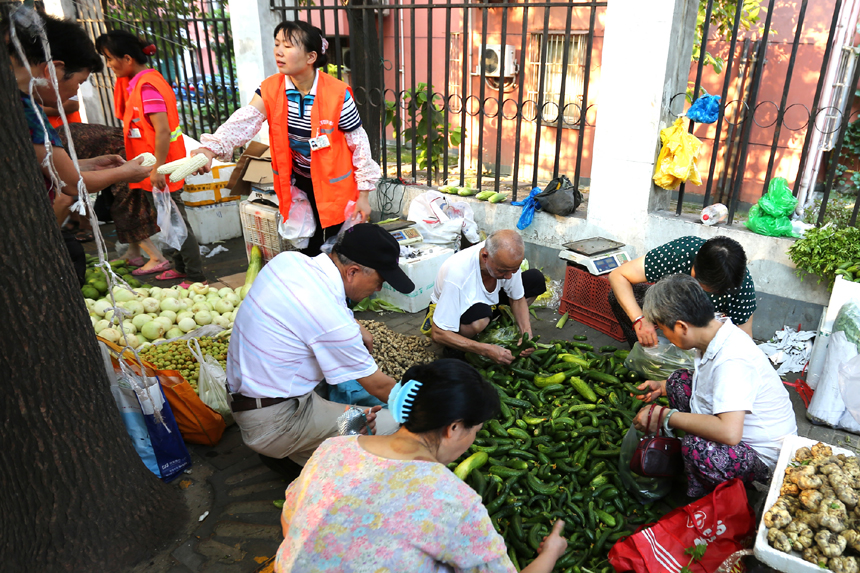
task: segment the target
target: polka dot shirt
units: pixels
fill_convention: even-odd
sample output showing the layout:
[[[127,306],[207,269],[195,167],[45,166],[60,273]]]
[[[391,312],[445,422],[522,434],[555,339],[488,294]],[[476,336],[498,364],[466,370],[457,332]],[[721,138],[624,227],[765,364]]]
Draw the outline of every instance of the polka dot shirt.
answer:
[[[644,267],[647,281],[653,283],[668,275],[680,273],[685,274],[691,274],[694,259],[706,240],[699,237],[687,236],[675,240],[650,250],[645,256]],[[741,287],[736,292],[719,295],[707,293],[717,311],[729,316],[735,325],[745,324],[756,310],[756,295],[753,281],[747,267]]]

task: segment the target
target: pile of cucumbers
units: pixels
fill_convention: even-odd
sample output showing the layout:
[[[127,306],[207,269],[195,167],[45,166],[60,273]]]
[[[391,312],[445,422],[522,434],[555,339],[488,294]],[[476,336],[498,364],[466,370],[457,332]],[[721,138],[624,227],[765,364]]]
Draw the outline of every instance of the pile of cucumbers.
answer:
[[[487,201],[491,203],[497,203],[505,201],[507,199],[507,195],[490,190],[482,191],[467,186],[463,187],[445,185],[438,188],[439,191],[443,193],[454,194],[461,196],[475,196],[475,198],[483,201]]]
[[[471,448],[451,468],[481,496],[496,530],[504,537],[511,558],[518,570],[536,557],[539,544],[559,518],[564,520],[568,548],[554,570],[571,573],[611,571],[606,555],[616,540],[629,535],[641,524],[654,522],[663,514],[651,504],[640,504],[622,486],[617,467],[621,441],[643,403],[633,396],[643,394],[637,388],[640,376],[622,366],[628,352],[604,345],[597,353],[582,335],[572,341],[554,340],[549,345],[526,339],[511,349],[516,361],[510,366],[497,365],[478,355],[466,354],[466,358],[496,387],[501,399],[501,416],[484,424]],[[530,347],[536,350],[526,358],[519,356]]]
[[[835,275],[842,275],[844,279],[854,282],[860,282],[860,262],[849,261],[839,264],[835,273]]]

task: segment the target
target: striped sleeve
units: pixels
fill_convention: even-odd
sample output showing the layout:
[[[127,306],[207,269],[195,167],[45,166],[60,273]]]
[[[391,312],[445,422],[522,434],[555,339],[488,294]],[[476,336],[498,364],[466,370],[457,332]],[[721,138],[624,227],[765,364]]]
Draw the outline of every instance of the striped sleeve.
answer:
[[[345,324],[331,328],[326,327],[324,332],[308,342],[308,346],[312,351],[328,384],[337,384],[352,380],[357,380],[373,374],[378,368],[374,360],[363,343],[358,324],[353,320]]]
[[[347,90],[339,122],[339,127],[342,132],[348,133],[353,131],[362,126],[361,119],[354,101],[349,92]]]

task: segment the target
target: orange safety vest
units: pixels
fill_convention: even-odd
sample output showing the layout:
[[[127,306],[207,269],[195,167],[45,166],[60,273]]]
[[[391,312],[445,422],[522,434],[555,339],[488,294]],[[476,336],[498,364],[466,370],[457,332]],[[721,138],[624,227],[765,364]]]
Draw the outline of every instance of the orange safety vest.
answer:
[[[311,137],[327,135],[330,143],[328,147],[311,152],[311,178],[321,227],[325,228],[345,222],[344,210],[348,201],[356,201],[359,195],[352,158],[344,133],[337,128],[347,90],[353,95],[348,85],[320,71],[318,75],[316,96],[311,111]],[[271,154],[275,190],[279,199],[280,211],[284,219],[288,218],[291,205],[291,189],[292,157],[288,134],[288,102],[285,89],[285,75],[278,73],[264,80],[260,86],[269,125]]]
[[[187,157],[179,119],[175,97],[172,88],[158,71],[153,70],[142,75],[131,94],[128,93],[129,77],[117,78],[114,93],[116,118],[122,119],[126,156],[129,160],[144,152],[155,153],[156,130],[144,115],[141,92],[144,85],[149,84],[157,90],[166,103],[168,123],[170,130],[170,143],[166,163]],[[151,181],[147,178],[137,183],[129,183],[129,188],[139,188],[151,193],[152,187]],[[167,182],[170,192],[183,188],[184,181],[173,183],[167,177]],[[138,129],[140,137],[130,137],[132,129]]]
[[[67,121],[69,124],[82,122],[81,116],[79,111],[76,111],[66,115]],[[63,125],[62,120],[60,116],[48,116],[49,123],[56,129],[60,129]]]

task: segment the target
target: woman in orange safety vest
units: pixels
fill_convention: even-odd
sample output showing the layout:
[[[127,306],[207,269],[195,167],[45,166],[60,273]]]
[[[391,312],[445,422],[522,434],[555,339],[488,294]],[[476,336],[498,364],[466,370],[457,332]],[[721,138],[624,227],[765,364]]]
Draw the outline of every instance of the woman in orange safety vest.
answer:
[[[346,219],[345,211],[350,201],[355,202],[354,219],[368,221],[370,214],[369,194],[381,176],[381,169],[371,158],[370,147],[349,86],[321,71],[328,61],[327,51],[328,45],[320,29],[300,21],[287,21],[278,25],[274,33],[275,47],[274,54],[279,73],[264,80],[249,104],[236,112],[214,133],[201,136],[202,147],[191,153],[204,153],[211,160],[200,172],[208,172],[213,158],[231,161],[234,148],[244,145],[258,133],[264,121],[268,120],[274,183],[283,220],[290,218],[293,186],[306,193],[314,215],[315,231],[303,253],[313,257],[327,238],[335,235]]]
[[[141,241],[140,245],[150,255],[150,260],[142,267],[133,271],[134,276],[157,273],[156,280],[169,280],[186,279],[181,285],[186,287],[195,282],[206,283],[197,241],[188,221],[181,195],[184,181],[171,182],[156,170],[163,164],[185,158],[186,152],[173,89],[160,73],[148,66],[148,56],[155,55],[156,47],[123,30],[113,30],[97,38],[96,47],[117,77],[114,93],[116,118],[122,119],[126,156],[133,157],[145,152],[152,153],[156,159],[148,179],[129,186],[133,192],[142,193],[154,209],[153,192],[169,192],[186,226],[187,237],[179,251],[167,247],[164,252],[172,259],[173,265],[159,253],[150,240]]]

